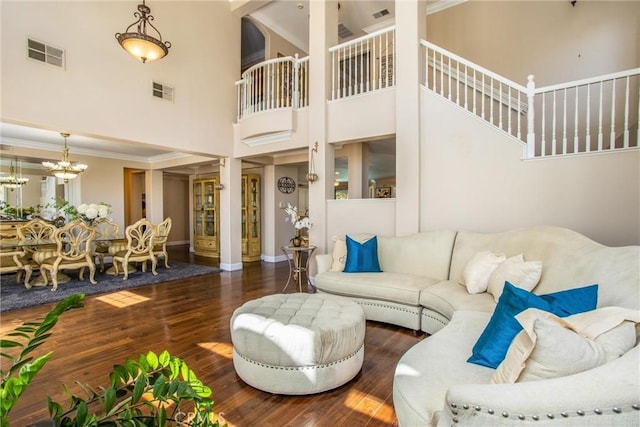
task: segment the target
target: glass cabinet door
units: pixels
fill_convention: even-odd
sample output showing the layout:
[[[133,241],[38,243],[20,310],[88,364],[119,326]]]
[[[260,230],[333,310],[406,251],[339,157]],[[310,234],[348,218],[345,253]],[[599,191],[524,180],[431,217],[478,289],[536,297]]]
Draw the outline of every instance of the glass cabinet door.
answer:
[[[193,181],[193,221],[194,243],[194,252],[198,255],[214,257],[219,256],[219,243],[217,238],[219,223],[218,218],[219,190],[216,190],[216,185],[218,181],[218,177],[198,179]]]

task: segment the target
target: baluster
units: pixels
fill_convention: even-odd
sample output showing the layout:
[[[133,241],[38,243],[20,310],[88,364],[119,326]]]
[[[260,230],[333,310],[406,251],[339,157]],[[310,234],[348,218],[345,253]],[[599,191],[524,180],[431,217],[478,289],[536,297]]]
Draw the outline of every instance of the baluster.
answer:
[[[437,52],[434,50],[432,50],[433,54],[432,59],[433,57],[433,62],[432,75],[433,77],[432,82],[433,88],[432,88],[434,92],[437,92]]]
[[[396,56],[395,43],[395,29],[394,27],[392,34],[392,41],[391,39],[392,47],[391,76],[391,85],[395,87],[395,60]],[[388,39],[388,34],[389,33],[384,33],[387,34],[386,36]]]
[[[336,56],[336,52],[334,51],[333,50],[331,58],[332,62],[332,98],[330,99],[335,100],[336,98],[336,62],[335,60]]]
[[[473,102],[473,113],[477,115],[477,95],[476,97],[477,89],[477,77],[476,70],[474,67],[473,72],[473,77],[472,88],[473,94],[472,98]]]
[[[481,116],[484,120],[485,118],[485,105],[486,101],[485,88],[486,87],[485,80],[485,75],[483,72],[482,77],[482,83],[481,81],[482,87],[482,97],[481,95],[482,101],[482,112]]]
[[[298,54],[296,52],[293,67],[293,92],[292,103],[294,108],[301,108],[300,89],[300,81],[301,77],[300,68],[300,63],[298,58]],[[332,99],[335,99],[335,74],[332,69],[333,78],[332,83]],[[332,62],[334,58],[332,54]]]
[[[255,112],[255,105],[256,101],[255,96],[255,78],[254,74],[255,70],[254,70],[250,72],[249,77],[250,88],[249,101],[251,105],[250,108],[250,112],[253,113]]]
[[[623,148],[629,148],[629,104],[630,100],[629,97],[630,95],[629,76],[626,77],[625,100],[625,113],[623,133]],[[640,121],[639,123],[639,129],[640,127]]]
[[[528,158],[535,158],[535,130],[534,126],[535,120],[535,88],[534,75],[529,75],[527,85],[527,152]]]
[[[489,99],[490,103],[490,120],[489,120],[491,124],[494,124],[494,88],[493,84],[494,80],[493,77],[490,77],[490,85],[489,89],[490,93]]]
[[[347,72],[347,68],[346,47],[341,49],[341,57],[340,55],[342,65],[342,69],[340,73],[342,81],[342,87],[343,89],[340,98],[343,98],[347,96],[347,78],[346,80]]]
[[[556,147],[557,137],[556,133],[557,121],[557,98],[556,96],[557,92],[554,89],[552,99],[553,104],[552,109],[552,133],[551,137],[552,137],[551,141],[552,145],[550,154],[553,155],[557,154]]]
[[[456,61],[456,103],[459,107],[460,103],[460,99],[459,95],[460,89],[460,78],[459,67],[459,63],[460,62]]]
[[[611,124],[610,141],[610,145],[609,149],[611,150],[615,149],[615,111],[616,103],[615,105],[616,95],[616,79],[612,79],[612,89],[611,112]]]
[[[378,37],[378,51],[380,52],[379,57],[379,65],[378,84],[378,88],[381,89],[382,87],[382,75],[384,71],[382,68],[382,57],[383,53],[382,46],[382,37]],[[386,46],[385,48],[385,53],[386,51]]]
[[[566,154],[567,152],[567,90],[565,87],[563,97],[563,128],[562,149],[562,154]]]
[[[575,99],[574,106],[575,104],[574,111],[575,109],[574,118],[574,143],[573,154],[577,153],[579,148],[579,131],[578,133],[579,125],[579,116],[578,112],[579,108],[579,87],[575,87]]]
[[[444,59],[442,51],[440,54],[440,64],[441,62],[439,74],[440,72],[440,93],[444,98]]]
[[[348,92],[348,96],[349,96],[353,95],[354,91],[354,87],[353,89],[354,83],[352,73],[352,45],[349,45],[348,49],[349,49],[348,57],[346,63],[347,63],[348,77],[348,85],[349,89]]]
[[[447,73],[448,79],[448,98],[451,102],[452,97],[451,92],[451,57],[448,57],[448,69]]]
[[[547,126],[546,105],[546,97],[547,93],[543,93],[542,96],[542,127],[541,131],[542,135],[542,140],[541,153],[543,157],[547,155],[547,148],[546,144],[547,140],[547,135],[546,130]]]
[[[501,81],[499,82],[498,97],[499,118],[499,127],[502,131],[503,129],[503,110],[504,110],[503,106],[502,93],[503,95],[502,88],[502,83]]]
[[[518,90],[517,95],[517,107],[516,114],[517,138],[521,140],[522,139],[521,126],[521,115],[522,117],[521,110],[521,98],[522,94],[520,90]]]
[[[371,81],[370,73],[367,73],[366,80],[366,92],[370,91],[370,79]],[[368,66],[366,67],[368,71],[371,67],[371,62],[374,61],[375,56],[371,57],[368,57],[367,60]],[[371,51],[370,43],[370,39],[366,39],[366,51],[369,52]]]
[[[508,86],[507,95],[507,112],[508,128],[507,130],[510,135],[512,134],[512,128],[511,121],[512,123],[511,116],[512,118],[511,105],[511,88],[512,87]],[[519,105],[518,108],[519,110]]]
[[[603,147],[603,83],[601,80],[600,84],[599,99],[599,106],[598,139],[598,146],[597,151],[602,151]]]
[[[590,128],[590,102],[591,104],[590,98],[591,100],[590,91],[590,85],[588,82],[587,87],[587,102],[586,121],[586,125],[585,148],[585,152],[589,152],[591,151]]]
[[[468,110],[468,93],[469,89],[468,80],[468,67],[465,63],[464,70],[464,77],[465,75],[464,84],[464,91],[465,99],[464,106],[465,110]]]

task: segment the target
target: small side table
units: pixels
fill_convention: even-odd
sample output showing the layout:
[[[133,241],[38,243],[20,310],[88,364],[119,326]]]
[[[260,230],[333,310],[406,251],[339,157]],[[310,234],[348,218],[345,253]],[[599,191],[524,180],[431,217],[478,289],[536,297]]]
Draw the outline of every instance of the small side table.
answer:
[[[302,273],[304,272],[306,276],[307,285],[311,284],[309,280],[308,272],[309,262],[313,253],[317,247],[312,245],[304,247],[300,246],[300,247],[289,245],[281,246],[281,249],[286,256],[289,267],[289,276],[286,284],[283,289],[283,293],[286,290],[293,276],[294,281],[297,281],[299,291],[302,292]],[[303,254],[306,254],[306,259],[303,265]]]

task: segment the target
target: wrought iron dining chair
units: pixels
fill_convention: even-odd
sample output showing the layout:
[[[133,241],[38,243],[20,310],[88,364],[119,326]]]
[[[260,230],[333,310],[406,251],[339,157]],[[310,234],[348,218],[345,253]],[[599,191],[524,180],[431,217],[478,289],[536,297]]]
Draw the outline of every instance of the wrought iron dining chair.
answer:
[[[168,238],[172,225],[172,221],[171,217],[167,217],[164,221],[157,225],[153,245],[153,251],[157,258],[161,257],[164,258],[165,267],[169,269],[168,259],[167,244]]]
[[[126,227],[125,231],[125,235],[127,239],[127,248],[114,254],[112,259],[116,275],[119,273],[121,267],[124,272],[123,280],[127,280],[129,273],[128,266],[130,262],[140,262],[142,266],[142,271],[146,272],[147,261],[151,261],[152,271],[153,275],[157,275],[156,267],[157,265],[157,258],[154,253],[153,249],[153,245],[156,229],[151,222],[144,218]]]
[[[104,273],[105,267],[104,261],[106,256],[109,256],[109,248],[113,243],[112,239],[119,237],[119,224],[118,224],[107,218],[97,218],[94,223],[94,227],[96,231],[96,239],[94,243],[95,245],[93,252],[94,259],[100,263],[100,271]]]
[[[40,218],[37,218],[29,221],[16,229],[17,236],[21,247],[25,254],[22,260],[23,265],[30,267],[24,269],[28,277],[25,277],[24,285],[29,290],[32,286],[30,282],[31,271],[35,270],[39,270],[41,262],[55,253],[56,246],[54,242],[53,237],[57,229],[53,223]],[[20,282],[20,274],[18,272],[17,281]]]
[[[44,278],[45,286],[49,283],[45,274],[46,270],[51,273],[51,277],[53,284],[52,291],[57,290],[58,282],[58,278],[57,274],[59,270],[80,269],[79,276],[80,280],[84,280],[84,272],[87,267],[90,271],[89,280],[92,284],[96,284],[95,275],[95,266],[92,255],[91,245],[96,235],[96,230],[79,220],[71,222],[60,228],[55,232],[54,237],[57,246],[55,255],[44,260],[40,266],[40,270]]]

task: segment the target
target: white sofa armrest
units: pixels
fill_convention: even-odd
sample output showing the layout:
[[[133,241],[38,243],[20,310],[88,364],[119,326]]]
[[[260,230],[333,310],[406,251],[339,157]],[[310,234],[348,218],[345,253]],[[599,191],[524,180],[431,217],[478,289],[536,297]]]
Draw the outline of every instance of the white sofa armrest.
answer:
[[[332,256],[331,254],[320,254],[315,256],[316,262],[316,274],[319,274],[330,270],[333,261]]]
[[[514,424],[521,426],[536,423],[583,426],[590,425],[640,425],[640,346],[637,346],[621,357],[591,370],[577,374],[555,379],[508,384],[457,385],[450,388],[446,397],[445,407],[439,417],[438,425],[509,425]]]

